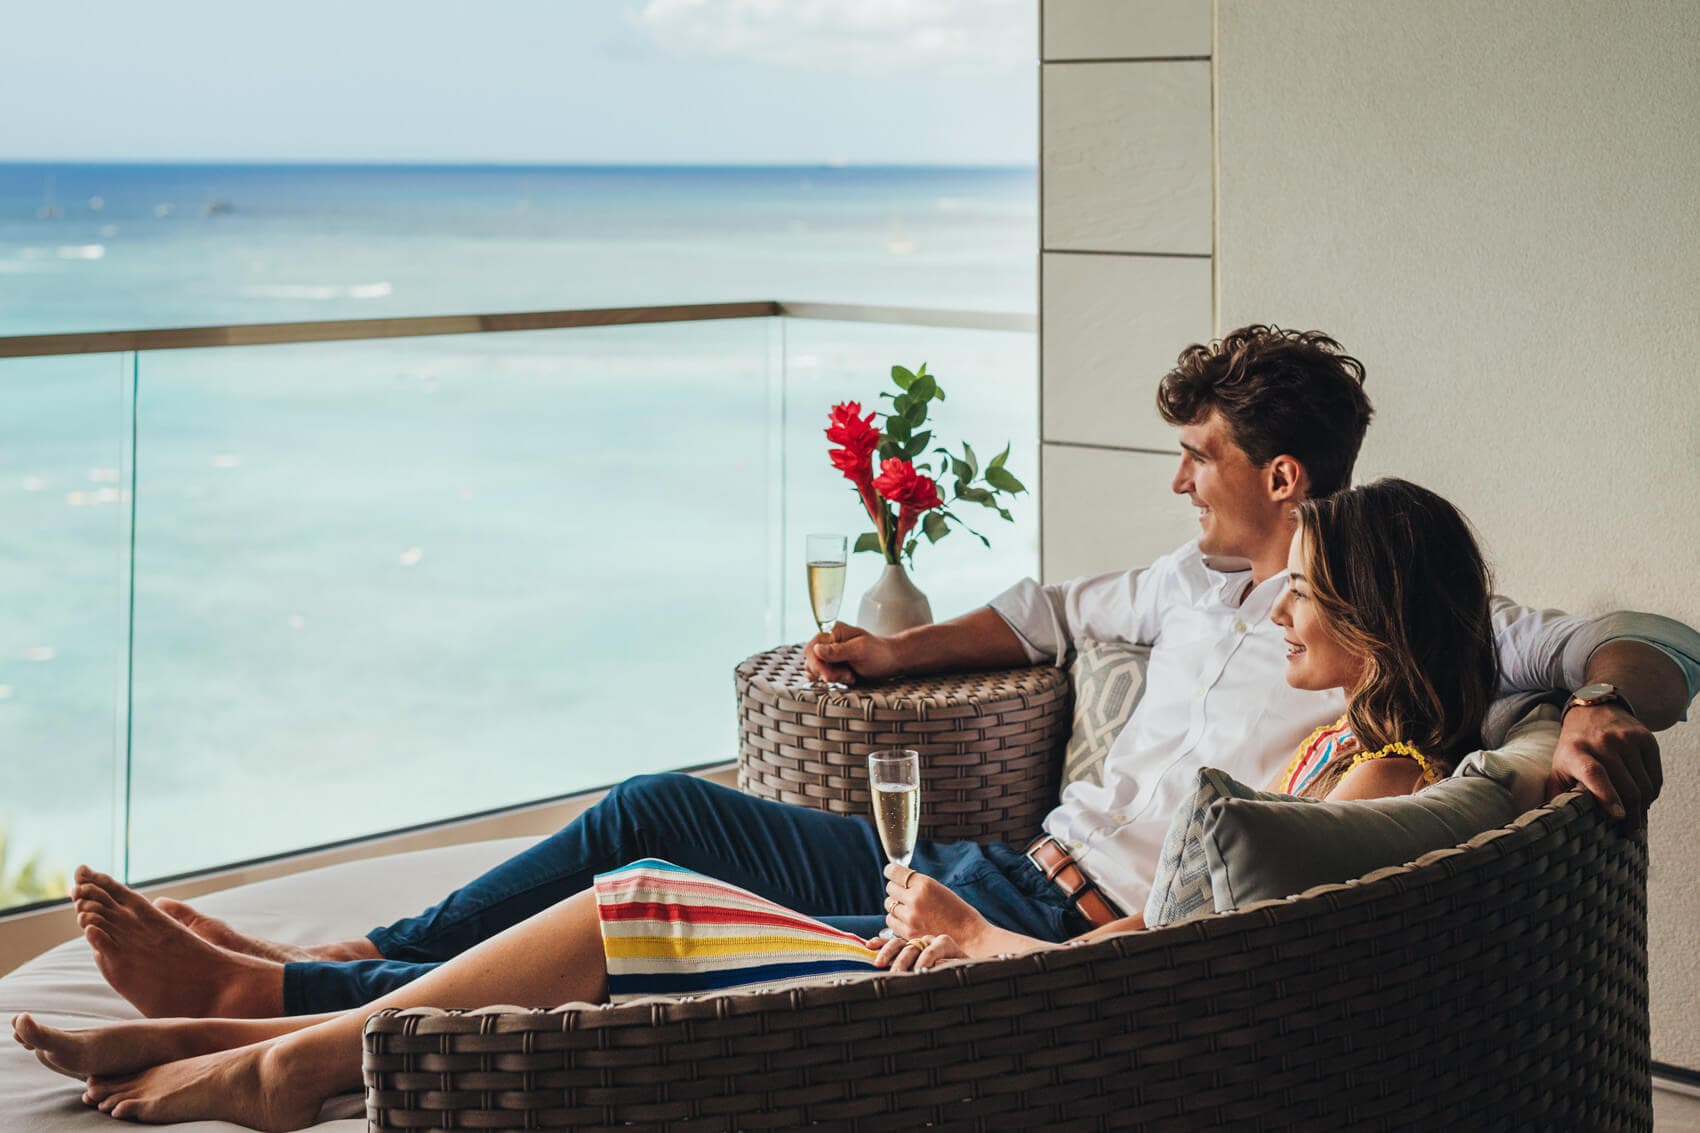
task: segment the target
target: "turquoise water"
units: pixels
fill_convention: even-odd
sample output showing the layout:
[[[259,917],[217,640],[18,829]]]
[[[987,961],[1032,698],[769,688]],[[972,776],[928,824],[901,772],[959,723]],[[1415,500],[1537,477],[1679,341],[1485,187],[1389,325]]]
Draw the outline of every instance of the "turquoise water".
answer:
[[[819,435],[829,403],[855,396],[872,406],[891,362],[928,363],[952,396],[936,415],[940,435],[991,450],[1013,440],[1012,469],[1036,484],[1036,368],[1032,335],[754,319],[746,322],[0,361],[0,584],[9,598],[0,633],[0,824],[55,863],[123,863],[135,879],[161,876],[610,782],[631,773],[729,757],[736,743],[730,669],[744,655],[809,633],[800,556],[805,531],[865,529]],[[1032,170],[676,169],[0,166],[0,334],[765,298],[1030,311],[1034,295],[1035,200]],[[963,533],[919,553],[917,579],[945,618],[1036,566],[1036,508],[1024,501],[1013,524],[975,524],[994,540],[989,552]],[[852,561],[845,615],[878,572],[865,555]],[[133,639],[127,574],[135,538]]]

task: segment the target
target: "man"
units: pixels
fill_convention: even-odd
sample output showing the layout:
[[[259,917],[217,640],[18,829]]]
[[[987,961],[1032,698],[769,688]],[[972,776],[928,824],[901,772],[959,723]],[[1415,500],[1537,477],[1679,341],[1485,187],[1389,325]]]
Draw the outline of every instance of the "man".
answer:
[[[1153,644],[1144,697],[1106,761],[1103,784],[1070,786],[1029,856],[1004,845],[919,843],[913,868],[945,883],[999,927],[1042,939],[1063,940],[1143,906],[1167,820],[1199,767],[1210,764],[1255,784],[1268,779],[1309,731],[1341,714],[1342,695],[1294,690],[1283,682],[1284,634],[1267,616],[1282,587],[1295,503],[1346,487],[1371,414],[1359,365],[1325,335],[1252,326],[1184,352],[1157,395],[1165,418],[1180,428],[1181,462],[1172,487],[1199,507],[1200,536],[1146,568],[1042,587],[1028,579],[955,621],[881,638],[844,625],[807,648],[809,670],[842,681],[932,671],[1064,661],[1076,640],[1093,637]],[[881,923],[883,855],[864,821],[756,799],[683,775],[630,779],[563,830],[482,876],[420,915],[375,929],[366,938],[300,950],[249,938],[174,901],[154,905],[104,876],[78,870],[78,918],[110,983],[147,1015],[276,1015],[339,1010],[366,1002],[589,885],[594,874],[645,856],[663,857],[868,935]],[[1554,765],[1558,784],[1582,783],[1618,815],[1647,807],[1662,786],[1654,730],[1680,719],[1700,682],[1700,635],[1665,618],[1624,614],[1589,620],[1504,604],[1495,617],[1506,689],[1573,692]]]

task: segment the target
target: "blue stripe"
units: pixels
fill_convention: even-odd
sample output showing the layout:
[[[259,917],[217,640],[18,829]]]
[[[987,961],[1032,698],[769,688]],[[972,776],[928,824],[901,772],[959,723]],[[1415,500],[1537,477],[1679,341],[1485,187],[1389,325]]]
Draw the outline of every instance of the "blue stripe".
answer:
[[[596,875],[599,878],[617,876],[637,870],[647,870],[685,874],[697,872],[660,859],[644,858],[612,870]]]
[[[642,973],[630,975],[608,975],[608,991],[610,995],[685,994],[777,981],[803,976],[828,975],[836,973],[877,970],[873,962],[843,959],[748,966],[730,970],[682,973]]]

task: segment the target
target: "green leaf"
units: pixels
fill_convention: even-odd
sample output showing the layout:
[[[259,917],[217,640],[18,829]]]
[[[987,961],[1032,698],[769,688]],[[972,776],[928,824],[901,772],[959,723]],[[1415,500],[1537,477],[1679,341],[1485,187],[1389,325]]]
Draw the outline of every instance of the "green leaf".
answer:
[[[882,462],[887,459],[901,458],[902,446],[889,431],[879,446],[878,454]]]
[[[922,527],[926,536],[931,543],[936,543],[950,533],[949,524],[936,508],[925,513],[922,520]]]
[[[999,469],[1003,467],[1010,453],[1010,445],[1006,444],[1006,448],[990,462],[988,469]]]
[[[997,506],[994,495],[990,490],[958,484],[956,492],[957,498],[990,506]]]
[[[891,369],[892,380],[902,389],[908,391],[918,376],[901,365],[893,365]],[[924,364],[922,369],[924,373]]]
[[[959,494],[963,485],[973,479],[973,472],[967,463],[951,456],[951,463],[952,475],[956,477],[958,481],[957,489]]]
[[[912,461],[924,450],[925,438],[928,434],[923,433],[912,439],[905,448],[904,457]]]
[[[853,548],[853,553],[872,552],[879,553],[881,549],[879,535],[874,532],[866,532],[858,537]]]
[[[970,476],[967,478],[971,480],[979,475],[979,467],[978,460],[971,446],[965,441],[963,447],[965,455],[965,459],[970,469]]]
[[[923,375],[916,378],[915,382],[908,388],[908,396],[913,400],[923,403],[934,398],[938,391],[937,383],[932,377]]]
[[[1012,474],[1003,467],[994,464],[986,470],[986,481],[994,488],[1011,493],[1022,493],[1026,490],[1023,484]]]
[[[1007,521],[1013,522],[1013,516],[1007,509],[999,508],[998,510],[1001,517]]]

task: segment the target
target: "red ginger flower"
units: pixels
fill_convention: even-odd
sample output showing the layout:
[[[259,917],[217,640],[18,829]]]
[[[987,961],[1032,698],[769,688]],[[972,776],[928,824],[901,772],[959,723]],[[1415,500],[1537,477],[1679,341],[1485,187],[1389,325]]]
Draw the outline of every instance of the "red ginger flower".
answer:
[[[839,447],[832,452],[833,464],[847,475],[852,475],[857,471],[866,472],[868,459],[881,442],[881,432],[872,425],[876,413],[870,411],[865,419],[861,415],[862,408],[859,402],[851,401],[832,406],[829,417],[830,425],[824,432],[828,440]],[[860,458],[859,470],[853,462]]]
[[[893,458],[883,462],[880,476],[874,480],[873,487],[888,500],[921,512],[941,505],[942,501],[938,494],[935,481],[925,475],[917,473],[910,461]]]
[[[861,403],[852,401],[832,406],[829,417],[830,425],[825,431],[826,438],[839,447],[829,450],[829,458],[834,466],[854,483],[870,517],[878,526],[883,509],[874,495],[873,480],[870,461],[881,440],[881,432],[872,425],[876,413],[870,412],[863,419]]]
[[[917,473],[910,461],[893,458],[883,462],[880,476],[873,481],[873,487],[885,498],[900,505],[896,537],[898,547],[913,528],[921,513],[943,505],[935,481],[928,476]]]

